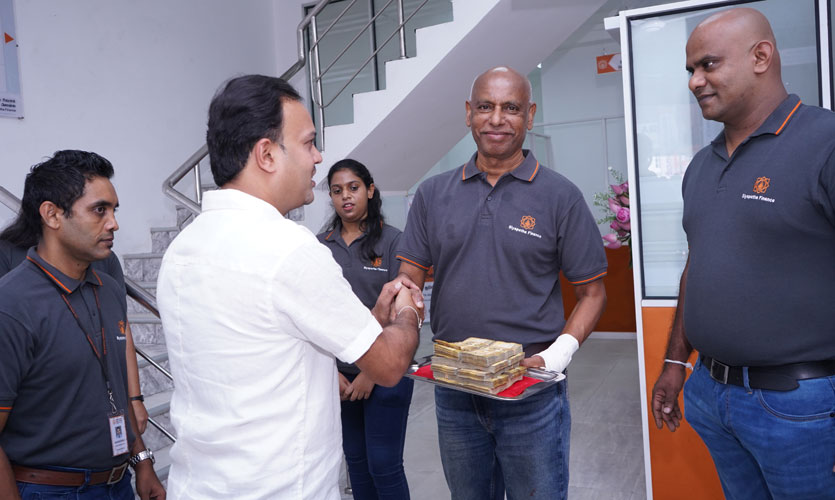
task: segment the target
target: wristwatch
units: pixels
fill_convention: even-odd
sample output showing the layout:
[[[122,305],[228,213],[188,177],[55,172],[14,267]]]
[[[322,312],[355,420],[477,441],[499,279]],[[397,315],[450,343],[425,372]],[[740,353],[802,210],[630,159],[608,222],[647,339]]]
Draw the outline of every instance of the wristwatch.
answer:
[[[145,460],[150,459],[152,464],[156,463],[155,462],[155,458],[153,453],[151,449],[146,449],[131,457],[128,462],[130,466],[135,468],[137,464]]]

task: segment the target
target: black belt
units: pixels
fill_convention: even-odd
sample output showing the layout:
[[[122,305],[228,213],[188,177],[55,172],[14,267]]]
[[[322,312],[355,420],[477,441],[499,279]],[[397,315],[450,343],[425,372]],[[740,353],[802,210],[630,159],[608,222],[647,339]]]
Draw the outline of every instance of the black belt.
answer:
[[[795,389],[799,386],[797,381],[835,375],[835,359],[825,361],[807,362],[770,366],[748,367],[749,387],[753,389],[761,389],[777,391],[790,391]],[[704,367],[708,369],[711,377],[718,382],[725,384],[730,384],[744,387],[743,367],[730,366],[707,356],[701,355],[700,359]]]

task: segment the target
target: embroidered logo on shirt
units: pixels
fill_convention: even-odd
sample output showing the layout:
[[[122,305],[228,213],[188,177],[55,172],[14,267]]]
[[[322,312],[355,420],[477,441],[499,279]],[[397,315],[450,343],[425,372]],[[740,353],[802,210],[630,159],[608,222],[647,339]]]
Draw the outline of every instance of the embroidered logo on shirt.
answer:
[[[125,326],[126,326],[124,321],[120,320],[118,323],[118,327],[121,334],[124,335],[125,335],[126,331]]]
[[[759,194],[764,194],[767,190],[770,184],[770,178],[766,177],[758,177],[754,183],[753,192]]]
[[[521,218],[519,225],[521,227],[517,227],[512,225],[508,225],[508,229],[514,232],[522,233],[523,234],[541,239],[542,235],[537,233],[531,230],[536,226],[536,221],[534,217],[529,215],[526,215]]]
[[[382,268],[382,257],[376,257],[371,260],[371,266],[363,266],[363,270],[369,271],[373,271],[388,272],[388,268]]]
[[[770,197],[763,196],[770,186],[770,178],[763,176],[756,179],[753,186],[753,191],[755,194],[742,193],[742,200],[750,200],[761,201],[771,203],[775,203],[775,199]]]
[[[531,230],[535,227],[536,223],[536,221],[534,217],[530,216],[523,216],[520,222],[520,227],[527,230]]]

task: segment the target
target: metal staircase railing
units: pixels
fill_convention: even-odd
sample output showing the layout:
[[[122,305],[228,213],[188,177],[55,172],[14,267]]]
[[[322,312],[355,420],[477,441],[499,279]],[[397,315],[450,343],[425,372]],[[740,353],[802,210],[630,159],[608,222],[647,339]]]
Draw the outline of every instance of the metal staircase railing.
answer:
[[[156,304],[155,298],[141,287],[134,281],[128,277],[124,277],[127,295],[132,298],[138,303],[158,318],[160,317]],[[21,203],[20,199],[0,185],[0,203],[1,203],[16,213],[18,213],[21,207]],[[134,345],[136,353],[144,359],[153,367],[173,382],[173,377],[169,372],[139,347]],[[176,440],[175,436],[157,421],[150,416],[147,421],[173,442]]]
[[[390,40],[399,34],[400,58],[406,58],[405,35],[405,26],[429,0],[423,0],[408,17],[404,17],[404,0],[388,0],[382,8],[364,25],[347,45],[325,69],[321,70],[319,55],[319,44],[358,0],[320,0],[309,11],[297,27],[297,61],[281,75],[281,79],[288,80],[297,74],[305,66],[309,55],[311,60],[309,67],[310,72],[311,98],[315,106],[319,125],[320,148],[324,149],[325,140],[324,133],[325,124],[324,109],[336,100]],[[329,101],[324,102],[322,81],[327,72],[333,68],[336,63],[359,39],[370,27],[375,26],[376,19],[394,2],[396,2],[399,23],[382,44],[378,44],[368,58],[362,63],[348,80]],[[209,153],[205,144],[164,180],[162,188],[164,194],[183,206],[195,215],[199,214],[202,194],[200,163]],[[328,27],[319,36],[316,18],[329,4],[339,1],[346,1],[347,5]],[[194,177],[194,198],[189,197],[175,187],[191,171]],[[312,39],[309,47],[305,47],[305,33],[309,28]]]

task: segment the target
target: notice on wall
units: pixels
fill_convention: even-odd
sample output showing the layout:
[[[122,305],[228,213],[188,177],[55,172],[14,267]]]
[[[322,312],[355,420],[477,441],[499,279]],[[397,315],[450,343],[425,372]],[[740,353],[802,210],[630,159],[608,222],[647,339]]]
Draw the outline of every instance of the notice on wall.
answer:
[[[616,53],[601,56],[597,56],[596,60],[597,66],[597,73],[599,74],[617,72],[622,70],[621,61],[621,53]]]
[[[23,118],[23,113],[19,72],[17,34],[14,19],[13,0],[0,0],[0,43],[3,47],[0,51],[0,117]]]

